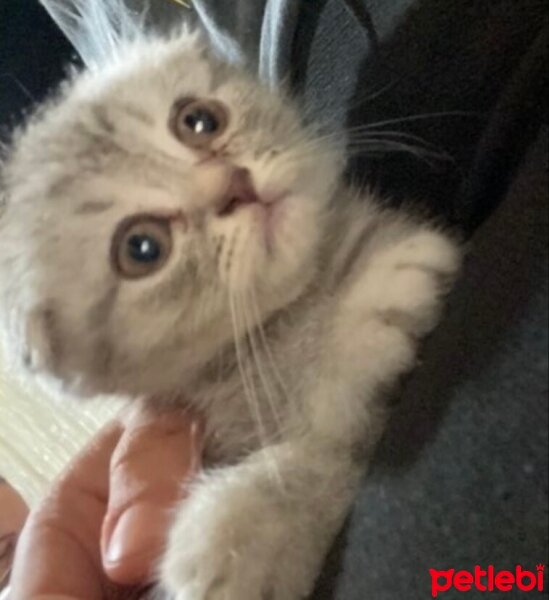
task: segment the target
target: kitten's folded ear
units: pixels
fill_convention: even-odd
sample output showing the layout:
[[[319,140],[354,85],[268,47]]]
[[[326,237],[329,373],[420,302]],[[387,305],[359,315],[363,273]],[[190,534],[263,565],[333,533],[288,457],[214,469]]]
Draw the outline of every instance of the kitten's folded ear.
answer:
[[[123,0],[39,0],[73,45],[85,64],[90,68],[97,68],[113,59],[118,53],[120,48],[127,43],[134,41],[144,34],[144,22],[146,14],[146,8],[139,13],[131,10]]]

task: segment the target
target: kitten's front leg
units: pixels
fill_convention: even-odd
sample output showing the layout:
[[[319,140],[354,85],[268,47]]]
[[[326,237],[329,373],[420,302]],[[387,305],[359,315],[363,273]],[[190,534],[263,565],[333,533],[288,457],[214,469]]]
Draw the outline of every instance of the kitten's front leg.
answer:
[[[261,451],[240,465],[223,469],[206,476],[197,485],[180,509],[170,534],[168,550],[161,569],[161,582],[177,600],[297,600],[308,596],[327,550],[347,511],[353,496],[360,470],[343,447],[327,445],[306,437]]]
[[[383,230],[378,251],[365,257],[364,265],[357,261],[357,271],[337,301],[325,339],[318,341],[324,351],[306,394],[301,400],[307,425],[302,436],[254,454],[242,464],[214,472],[197,485],[181,508],[171,533],[168,549],[162,568],[162,581],[178,600],[299,600],[309,594],[328,547],[350,506],[362,468],[353,458],[360,442],[374,443],[382,432],[383,414],[375,402],[381,391],[414,365],[417,339],[429,331],[436,323],[446,282],[454,276],[459,264],[459,252],[445,236],[427,229],[404,230],[401,239],[385,245]]]

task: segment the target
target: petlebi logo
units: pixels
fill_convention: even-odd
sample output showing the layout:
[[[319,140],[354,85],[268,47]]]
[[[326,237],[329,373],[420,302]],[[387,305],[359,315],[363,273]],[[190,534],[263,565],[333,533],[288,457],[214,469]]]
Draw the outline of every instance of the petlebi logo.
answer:
[[[513,590],[518,590],[524,592],[537,592],[544,591],[544,564],[538,564],[533,572],[517,565],[513,571],[505,570],[497,570],[493,565],[483,568],[477,564],[473,571],[451,569],[445,570],[430,569],[432,598],[436,598],[451,590],[462,592],[476,591],[489,593],[495,591],[509,592]]]

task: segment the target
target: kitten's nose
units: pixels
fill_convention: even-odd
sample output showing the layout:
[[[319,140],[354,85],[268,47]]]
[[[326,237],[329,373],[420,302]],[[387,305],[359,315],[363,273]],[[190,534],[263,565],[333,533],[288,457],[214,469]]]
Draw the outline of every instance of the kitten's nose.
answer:
[[[259,198],[256,192],[250,172],[247,168],[237,167],[232,171],[227,189],[225,190],[218,213],[221,216],[226,216],[231,214],[240,206],[253,203],[258,202]]]

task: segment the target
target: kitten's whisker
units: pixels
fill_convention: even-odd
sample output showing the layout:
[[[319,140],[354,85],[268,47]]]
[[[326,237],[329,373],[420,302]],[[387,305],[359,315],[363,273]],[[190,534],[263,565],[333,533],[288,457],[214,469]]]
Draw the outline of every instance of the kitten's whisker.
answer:
[[[451,162],[455,162],[455,158],[447,152],[441,149],[417,135],[406,132],[402,132],[382,129],[376,130],[375,129],[363,131],[351,131],[347,143],[359,142],[361,139],[366,141],[375,139],[377,141],[386,140],[390,142],[396,140],[408,140],[414,142],[418,144],[410,144],[410,148],[415,148],[426,151],[436,153],[440,158]]]
[[[426,162],[432,167],[434,167],[433,161],[444,162],[451,162],[455,163],[455,159],[450,155],[443,151],[439,151],[426,147],[418,146],[404,142],[399,142],[395,139],[385,139],[382,137],[364,136],[362,139],[358,137],[349,141],[346,146],[346,152],[350,155],[364,154],[365,155],[380,155],[392,152],[398,152],[407,153],[417,158]],[[319,157],[323,152],[322,148],[312,148],[308,151],[303,150],[300,154],[292,154],[291,159],[294,164],[299,161],[310,160],[309,152],[312,151]],[[326,149],[325,153],[331,153],[331,150]]]
[[[429,158],[444,161],[455,162],[454,158],[450,155],[416,135],[403,132],[366,129],[362,129],[355,131],[351,131],[346,140],[346,148],[349,153],[356,154],[361,151],[372,150],[376,152],[406,152],[425,160]],[[300,153],[292,153],[292,159],[296,161],[309,158],[309,152],[314,151],[317,155],[326,152],[332,152],[329,147],[323,147],[322,141],[317,141],[316,145],[311,141],[300,148]],[[405,140],[418,142],[418,144],[409,143]]]
[[[241,343],[239,336],[239,325],[237,309],[234,296],[230,292],[229,297],[229,304],[233,329],[234,344],[238,368],[242,381],[246,398],[253,418],[257,425],[262,447],[266,445],[266,433],[257,402],[253,382],[248,379],[248,374],[245,367]]]
[[[261,342],[263,346],[265,354],[279,386],[282,391],[287,404],[289,406],[296,412],[296,404],[293,398],[290,394],[284,382],[272,353],[263,325],[259,316],[259,310],[257,302],[257,298],[255,288],[252,288],[250,298],[254,317],[257,323],[257,328]]]
[[[347,109],[347,113],[351,110],[361,107],[388,92],[401,82],[402,78],[400,75],[399,77],[390,81],[383,86],[365,95],[361,95],[346,104]]]
[[[301,150],[304,153],[311,150],[322,150],[321,145],[326,142],[335,142],[342,145],[355,134],[371,131],[376,133],[381,132],[383,127],[393,124],[410,122],[447,117],[480,117],[480,114],[472,111],[456,111],[445,111],[429,113],[421,113],[399,118],[388,119],[363,125],[359,125],[354,127],[350,127],[343,131],[335,131],[321,135],[316,135],[313,131],[311,140],[302,145]],[[417,137],[416,141],[421,141],[421,138],[412,134],[402,132],[402,135],[412,139]],[[399,132],[386,132],[393,134]]]
[[[282,421],[277,406],[276,391],[262,363],[260,347],[258,348],[255,336],[255,327],[250,313],[246,309],[245,299],[250,297],[242,296],[242,306],[249,338],[252,355],[271,412],[276,423],[276,427],[275,440],[271,440],[271,443],[277,440],[284,432]],[[266,458],[270,464],[273,480],[283,491],[285,483],[280,472],[279,466],[274,454],[270,453],[270,445],[264,449]],[[257,320],[258,325],[261,322]]]
[[[355,146],[360,144],[377,143],[385,144],[389,147],[403,147],[408,149],[408,150],[433,154],[440,155],[442,154],[442,152],[426,146],[417,145],[396,139],[374,136],[365,136],[361,138],[357,137],[349,142],[349,146]]]
[[[350,144],[348,150],[350,154],[366,153],[364,151],[372,151],[380,153],[398,152],[411,154],[413,156],[428,163],[433,166],[433,161],[443,162],[447,162],[452,159],[437,152],[402,142],[398,142],[393,140],[387,140],[375,138],[369,138],[362,140],[357,140]]]
[[[385,157],[389,153],[405,153],[407,151],[394,149],[390,150],[385,147],[379,147],[375,148],[371,148],[367,150],[363,149],[358,150],[351,154],[358,155],[369,158],[381,158]],[[409,153],[413,157],[429,166],[432,169],[436,168],[434,162],[425,157],[419,156],[413,153]]]
[[[370,136],[388,139],[399,139],[417,142],[420,146],[436,150],[440,150],[435,145],[429,142],[420,136],[408,132],[380,129],[371,129],[373,130],[359,131],[349,131],[348,142],[352,141],[360,137],[366,137]]]
[[[263,367],[260,350],[257,345],[257,341],[255,335],[254,319],[247,309],[248,307],[245,302],[246,298],[242,296],[242,305],[244,317],[246,323],[246,327],[250,341],[250,345],[253,359],[256,365],[259,376],[267,398],[268,403],[277,427],[277,432],[282,432],[282,424],[280,416],[276,406],[275,396],[273,394],[273,387]]]
[[[317,136],[316,138],[309,140],[303,144],[301,144],[300,151],[301,152],[321,150],[333,152],[333,148],[326,143],[328,143],[344,146],[345,145],[346,137],[344,133],[338,132],[334,132]]]
[[[399,147],[403,151],[421,151],[425,157],[428,151],[433,158],[455,162],[454,158],[446,152],[438,148],[421,137],[411,133],[384,129],[368,125],[349,129],[344,138],[343,134],[337,133],[327,134],[314,140],[312,140],[301,146],[299,155],[293,154],[294,159],[299,160],[300,155],[307,156],[308,152],[322,153],[323,152],[331,152],[331,148],[327,147],[323,148],[323,143],[332,139],[336,139],[338,143],[347,147],[347,149],[358,143],[369,141],[382,142],[380,141],[395,142],[399,140],[417,142],[417,145],[411,144]]]
[[[253,380],[253,372],[249,378],[246,368],[239,335],[239,306],[234,295],[229,292],[229,303],[233,328],[233,334],[237,363],[243,385],[246,398],[253,420],[255,421],[261,446],[268,460],[271,464],[273,477],[276,481],[281,481],[281,477],[277,464],[269,450],[268,436],[264,425]]]
[[[263,451],[265,455],[267,464],[271,474],[272,480],[283,490],[284,483],[274,451],[272,449],[273,441],[265,431],[264,425],[262,428],[266,443],[263,444]],[[259,373],[260,363],[256,356],[255,344],[252,327],[247,321],[243,302],[240,306],[244,317],[247,334],[247,338],[250,343],[250,348],[252,352],[251,359],[254,361]],[[279,422],[279,416],[269,395],[266,396],[271,410],[276,421]],[[255,400],[259,417],[261,421],[261,415],[259,409],[259,402],[254,386]],[[266,393],[268,394],[268,384],[264,383],[260,375]],[[252,372],[251,378],[253,382],[254,376]],[[282,432],[280,427],[279,433]],[[251,368],[253,372],[253,364]]]
[[[470,111],[466,111],[454,110],[456,111],[451,111],[427,113],[422,113],[398,118],[388,119],[351,128],[347,131],[358,130],[365,130],[377,128],[392,124],[409,122],[446,117],[465,117],[480,116],[478,113]]]

